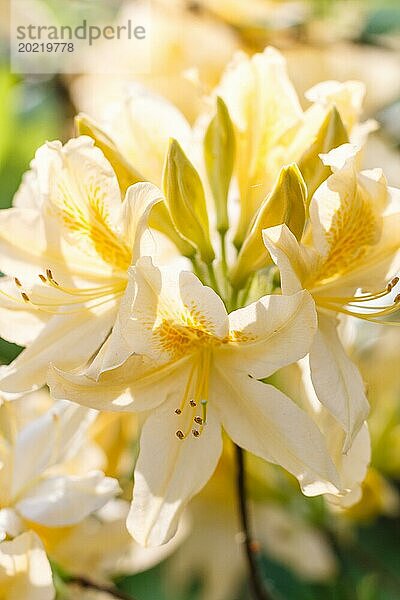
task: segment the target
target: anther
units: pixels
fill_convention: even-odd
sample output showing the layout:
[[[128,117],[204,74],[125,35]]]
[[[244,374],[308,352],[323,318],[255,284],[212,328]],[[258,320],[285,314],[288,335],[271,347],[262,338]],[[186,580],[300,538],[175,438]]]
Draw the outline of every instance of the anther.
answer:
[[[392,286],[392,287],[396,286],[399,281],[399,277],[397,276],[393,278],[391,282]]]
[[[176,431],[176,435],[180,440],[184,439],[185,435],[184,434],[181,430],[177,430],[179,431]]]
[[[200,436],[200,432],[198,430],[194,429],[193,428],[192,433],[194,437],[198,437]]]
[[[400,293],[394,298],[394,302],[395,304],[400,302]]]
[[[46,283],[47,279],[46,278],[43,274],[40,274],[38,275],[40,280],[44,283]]]
[[[25,292],[22,292],[21,295],[24,301],[24,302],[29,303],[30,301],[29,297],[28,296]]]
[[[180,408],[177,408],[175,411],[176,414],[179,415],[183,412],[182,411]]]
[[[197,405],[197,404],[194,400],[190,400],[190,406],[192,407],[196,407]]]
[[[194,417],[194,422],[200,425],[204,424],[203,423],[203,419],[199,416],[195,416],[197,417]]]
[[[15,283],[18,287],[22,287],[22,285],[19,279],[18,278],[14,278]]]
[[[46,275],[48,280],[54,284],[58,286],[59,284],[54,280],[52,272],[50,269],[46,269]]]

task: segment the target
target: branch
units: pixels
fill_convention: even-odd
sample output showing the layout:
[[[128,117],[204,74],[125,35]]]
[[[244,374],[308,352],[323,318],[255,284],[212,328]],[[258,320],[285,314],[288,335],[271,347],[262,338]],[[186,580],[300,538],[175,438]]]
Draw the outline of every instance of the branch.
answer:
[[[132,596],[120,590],[113,586],[102,585],[93,582],[83,577],[73,577],[66,582],[69,584],[74,584],[79,586],[83,588],[94,590],[99,592],[106,593],[120,600],[135,600]]]
[[[246,483],[244,459],[244,452],[239,446],[235,445],[237,468],[237,487],[238,505],[242,530],[244,537],[243,541],[246,555],[250,583],[255,600],[272,600],[272,597],[265,587],[262,575],[259,569],[258,558],[259,550],[258,545],[252,537],[250,530],[248,507],[246,489]]]

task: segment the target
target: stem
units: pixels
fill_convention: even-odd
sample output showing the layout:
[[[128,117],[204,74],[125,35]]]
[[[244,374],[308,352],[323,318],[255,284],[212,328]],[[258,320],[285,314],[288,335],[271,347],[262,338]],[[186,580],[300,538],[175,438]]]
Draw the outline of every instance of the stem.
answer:
[[[105,585],[97,584],[83,577],[73,577],[66,582],[69,584],[74,584],[78,585],[83,588],[90,589],[99,592],[106,593],[115,598],[122,600],[135,600],[129,593],[129,595],[113,586],[109,586]]]
[[[258,560],[258,555],[259,551],[257,543],[253,540],[250,528],[247,497],[246,492],[246,483],[244,459],[244,452],[239,446],[235,445],[237,468],[237,486],[238,504],[241,524],[244,537],[244,543],[250,583],[255,600],[272,600],[272,597],[266,589],[264,583],[262,575],[259,569]]]
[[[220,231],[220,238],[221,256],[221,260],[222,270],[225,278],[227,278],[227,272],[228,270],[226,252],[226,231]]]
[[[211,285],[216,292],[221,296],[214,269],[211,263],[207,263],[207,270]]]

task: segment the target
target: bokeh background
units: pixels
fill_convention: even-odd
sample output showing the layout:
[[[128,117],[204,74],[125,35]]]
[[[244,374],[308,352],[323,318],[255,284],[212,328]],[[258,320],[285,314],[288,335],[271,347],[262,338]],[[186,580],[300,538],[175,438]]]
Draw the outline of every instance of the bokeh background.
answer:
[[[391,185],[400,186],[400,2],[377,0],[292,0],[153,0],[153,17],[158,43],[153,50],[152,72],[140,77],[140,82],[176,103],[192,123],[201,109],[202,95],[214,86],[235,50],[260,51],[269,43],[280,49],[288,60],[289,71],[300,95],[320,80],[362,79],[367,88],[364,118],[376,118],[380,128],[370,136],[365,157],[365,167],[382,166]],[[372,408],[369,424],[373,441],[372,460],[360,503],[343,514],[332,513],[321,498],[304,499],[291,479],[278,469],[252,461],[250,471],[256,530],[263,547],[263,569],[277,599],[305,600],[399,600],[400,594],[400,333],[398,328],[350,324],[345,333],[348,345],[364,375]],[[118,97],[132,78],[94,75],[21,76],[10,73],[8,62],[8,1],[1,0],[0,19],[0,208],[8,207],[37,147],[49,139],[67,140],[73,133],[73,115],[82,110],[96,118]],[[192,531],[175,556],[151,570],[118,580],[119,586],[140,600],[243,600],[250,597],[246,587],[244,566],[238,551],[235,506],[231,485],[235,472],[229,455],[204,492],[192,505]],[[134,1],[104,0],[88,3],[88,12],[100,4],[112,20],[122,13],[134,17],[137,5]],[[0,339],[0,363],[8,363],[20,352],[19,348]],[[133,58],[126,52],[126,70]],[[100,60],[113,60],[105,51]]]

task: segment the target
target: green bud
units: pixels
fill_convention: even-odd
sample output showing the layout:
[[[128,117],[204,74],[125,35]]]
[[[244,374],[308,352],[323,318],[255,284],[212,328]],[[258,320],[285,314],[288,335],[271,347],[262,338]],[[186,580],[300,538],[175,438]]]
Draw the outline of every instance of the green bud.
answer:
[[[308,204],[316,190],[331,174],[331,169],[323,164],[318,154],[324,154],[337,147],[349,141],[347,132],[337,109],[334,106],[327,114],[318,132],[313,143],[305,152],[298,163],[301,172],[307,185],[308,193]]]
[[[235,145],[235,135],[233,125],[227,107],[222,99],[218,96],[217,101],[217,110],[207,129],[204,140],[204,156],[208,179],[212,191],[216,209],[217,223],[217,230],[222,234],[226,232],[229,226],[227,208],[227,202],[229,189],[234,165]]]
[[[75,128],[77,135],[86,135],[92,137],[95,141],[96,146],[100,148],[106,158],[110,163],[117,177],[121,192],[123,197],[128,187],[140,181],[144,181],[144,179],[123,156],[119,151],[111,138],[94,121],[84,114],[81,114],[75,117]]]
[[[151,210],[148,222],[149,226],[167,236],[175,245],[183,256],[191,258],[195,255],[196,251],[194,247],[179,234],[174,225],[164,200],[156,203]]]
[[[233,287],[242,288],[250,274],[266,266],[271,263],[271,259],[262,239],[262,231],[267,228],[285,223],[300,242],[305,222],[305,206],[307,195],[307,188],[297,165],[294,163],[282,168],[278,176],[273,189],[263,202],[254,220],[249,233],[244,242],[240,251],[237,262],[231,271],[230,278]]]
[[[171,138],[163,175],[163,185],[166,203],[173,223],[180,234],[197,248],[203,261],[209,265],[215,257],[213,248],[211,244],[209,232],[209,225],[204,190],[200,177],[176,140]]]

